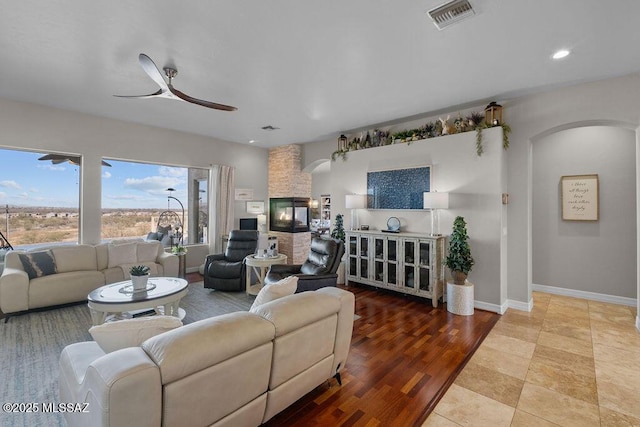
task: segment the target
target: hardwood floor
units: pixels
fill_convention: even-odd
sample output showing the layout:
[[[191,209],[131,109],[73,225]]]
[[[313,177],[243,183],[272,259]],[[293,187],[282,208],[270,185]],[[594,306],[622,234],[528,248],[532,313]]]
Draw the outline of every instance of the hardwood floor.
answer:
[[[340,386],[333,380],[318,387],[268,422],[265,426],[420,426],[500,317],[494,313],[476,310],[474,316],[457,316],[447,312],[442,303],[434,310],[430,300],[420,299],[359,285],[352,285],[345,288],[356,295],[356,312],[361,318],[355,321],[351,349],[342,378],[344,385]]]

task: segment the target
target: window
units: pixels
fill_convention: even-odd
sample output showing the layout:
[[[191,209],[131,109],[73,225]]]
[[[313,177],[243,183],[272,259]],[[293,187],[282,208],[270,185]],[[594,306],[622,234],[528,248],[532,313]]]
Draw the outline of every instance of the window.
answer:
[[[134,238],[144,238],[162,241],[165,246],[207,243],[208,207],[207,201],[209,173],[207,169],[179,167],[106,159],[112,167],[103,169],[102,186],[102,240]]]
[[[81,157],[57,153],[43,153],[6,149],[0,149],[0,204],[2,208],[0,229],[13,248],[64,242],[77,243],[79,234],[79,182]]]

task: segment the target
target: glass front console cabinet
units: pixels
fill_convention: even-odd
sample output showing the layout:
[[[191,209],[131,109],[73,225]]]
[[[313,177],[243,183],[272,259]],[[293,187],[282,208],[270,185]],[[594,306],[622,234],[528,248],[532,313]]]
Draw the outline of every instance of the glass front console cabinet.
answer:
[[[443,266],[446,238],[442,236],[431,236],[426,234],[408,233],[387,233],[376,231],[360,231],[346,231],[347,251],[348,256],[347,265],[347,283],[351,281],[414,295],[425,297],[431,299],[433,306],[437,308],[438,300],[443,297],[445,280]]]

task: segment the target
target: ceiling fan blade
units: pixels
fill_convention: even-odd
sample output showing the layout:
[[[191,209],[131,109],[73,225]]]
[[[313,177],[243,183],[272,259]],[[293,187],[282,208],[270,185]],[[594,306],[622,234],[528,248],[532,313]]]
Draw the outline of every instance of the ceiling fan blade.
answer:
[[[54,154],[47,154],[37,159],[40,160],[46,161],[48,160],[52,162],[52,164],[58,164],[63,163],[68,161],[70,163],[75,165],[80,166],[81,162],[81,157],[79,156],[66,155]],[[101,162],[102,166],[112,167],[112,165],[103,160]]]
[[[69,163],[80,167],[81,163],[80,157],[70,157],[68,160]]]
[[[143,69],[164,91],[168,91],[168,86],[161,73],[154,62],[148,56],[143,53],[139,53],[139,61]]]
[[[66,156],[54,154],[47,154],[37,159],[44,161],[49,160],[66,159]]]
[[[142,99],[149,98],[156,96],[161,95],[164,93],[163,89],[159,89],[159,90],[151,94],[145,95],[130,96],[122,95],[112,95],[116,97],[127,98],[138,98]]]
[[[238,109],[235,107],[226,105],[212,102],[198,99],[185,94],[182,92],[176,89],[170,84],[168,87],[171,93],[172,93],[179,98],[187,102],[193,103],[202,106],[214,109],[226,111],[235,111]]]
[[[51,163],[55,165],[63,163],[68,161],[72,163],[74,162],[72,161],[80,158],[68,155],[50,154],[48,154],[38,158],[38,160],[47,161],[51,161]]]

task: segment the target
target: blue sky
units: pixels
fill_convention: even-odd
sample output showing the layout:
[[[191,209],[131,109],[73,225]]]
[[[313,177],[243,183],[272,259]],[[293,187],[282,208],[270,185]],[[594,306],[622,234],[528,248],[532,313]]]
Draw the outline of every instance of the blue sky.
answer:
[[[23,151],[0,149],[0,205],[23,206],[79,207],[79,167],[67,162],[54,164],[50,161],[39,161],[38,158],[46,154]],[[187,178],[187,168],[181,168],[130,162],[126,162],[104,159],[113,167],[102,167],[102,206],[106,208],[167,208],[167,193],[166,189],[170,187],[177,189],[172,195],[180,199],[186,208]]]

